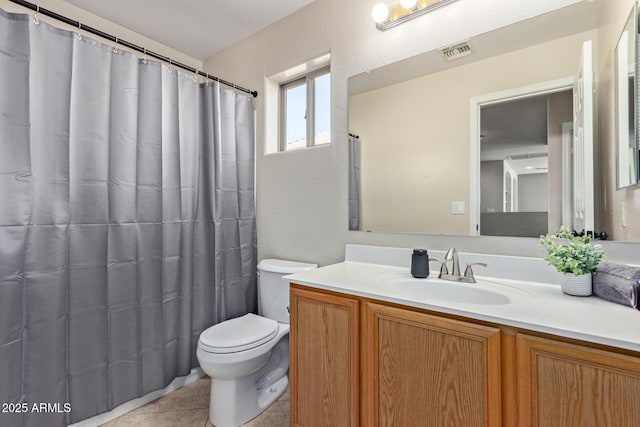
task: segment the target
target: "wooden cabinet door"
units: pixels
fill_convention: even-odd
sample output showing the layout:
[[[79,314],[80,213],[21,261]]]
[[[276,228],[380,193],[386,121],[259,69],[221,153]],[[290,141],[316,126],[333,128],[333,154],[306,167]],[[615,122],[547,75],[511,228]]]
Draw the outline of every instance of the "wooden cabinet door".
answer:
[[[521,426],[594,427],[640,427],[640,358],[610,352],[548,339],[518,334],[517,339],[518,385],[518,402]]]
[[[486,426],[501,426],[500,365],[500,334],[498,329],[368,302],[365,309],[366,318],[363,348],[372,349],[364,355],[363,400],[367,402],[362,407],[363,426],[411,426],[456,426],[463,427]]]
[[[359,301],[355,299],[292,287],[290,295],[290,399],[291,425],[296,426],[312,427],[317,426],[327,427],[357,426],[359,421]]]

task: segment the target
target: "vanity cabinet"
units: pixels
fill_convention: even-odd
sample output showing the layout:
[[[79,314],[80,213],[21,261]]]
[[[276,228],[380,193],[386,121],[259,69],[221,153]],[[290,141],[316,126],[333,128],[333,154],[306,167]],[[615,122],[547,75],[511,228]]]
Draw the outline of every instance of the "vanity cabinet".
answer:
[[[290,365],[291,393],[291,425],[296,426],[404,426],[602,427],[640,427],[640,354],[570,339],[462,318],[365,298],[340,294],[291,284],[291,361]]]
[[[359,425],[359,336],[360,304],[357,299],[301,289],[292,289],[290,295],[290,396],[290,417],[292,426],[309,427],[354,427]]]
[[[363,307],[365,314],[363,341],[363,399],[368,403],[363,409],[363,425],[372,426],[455,426],[476,427],[501,425],[500,402],[500,333],[499,329],[422,313],[407,309],[368,302]]]
[[[562,341],[523,334],[517,334],[517,359],[518,405],[520,413],[520,426],[559,427],[598,427],[602,426],[621,427],[640,426],[640,406],[637,401],[640,394],[640,358],[575,344],[566,343]]]

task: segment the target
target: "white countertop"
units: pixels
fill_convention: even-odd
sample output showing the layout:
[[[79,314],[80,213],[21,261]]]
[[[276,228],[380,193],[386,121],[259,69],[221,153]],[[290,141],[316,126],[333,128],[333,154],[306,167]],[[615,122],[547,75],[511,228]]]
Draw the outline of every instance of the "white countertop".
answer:
[[[408,267],[349,261],[291,275],[285,278],[291,282],[312,287],[430,310],[505,325],[636,351],[640,351],[640,311],[594,297],[574,297],[563,294],[558,285],[501,278],[484,277],[476,273],[478,284],[460,284],[438,280],[456,286],[466,286],[489,290],[507,296],[510,302],[506,304],[489,305],[459,302],[430,298],[415,291],[419,279],[412,279]],[[430,277],[421,283],[428,287],[438,275],[433,270]],[[403,286],[408,281],[415,286]]]

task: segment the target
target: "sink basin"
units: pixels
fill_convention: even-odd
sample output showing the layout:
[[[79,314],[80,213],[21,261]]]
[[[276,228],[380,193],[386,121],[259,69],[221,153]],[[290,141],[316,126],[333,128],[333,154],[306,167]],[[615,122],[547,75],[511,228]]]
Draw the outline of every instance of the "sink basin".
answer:
[[[397,298],[426,302],[431,300],[465,304],[486,305],[500,305],[509,304],[514,300],[531,299],[536,298],[532,293],[512,285],[507,281],[491,278],[476,277],[477,283],[461,283],[444,280],[429,276],[425,279],[415,279],[408,274],[392,274],[377,276],[376,284],[382,292],[390,293]]]
[[[382,294],[403,300],[409,300],[418,302],[429,303],[429,301],[459,304],[499,306],[527,300],[535,299],[535,295],[508,280],[476,276],[477,283],[470,283],[447,281],[433,276],[423,279],[413,278],[409,273],[391,272],[387,274],[379,274],[371,285],[375,286]]]
[[[427,279],[399,279],[387,281],[387,284],[392,287],[404,296],[418,300],[433,299],[466,304],[495,305],[500,305],[509,304],[511,301],[509,297],[501,292],[497,292],[480,287],[476,284],[458,283],[429,278]]]

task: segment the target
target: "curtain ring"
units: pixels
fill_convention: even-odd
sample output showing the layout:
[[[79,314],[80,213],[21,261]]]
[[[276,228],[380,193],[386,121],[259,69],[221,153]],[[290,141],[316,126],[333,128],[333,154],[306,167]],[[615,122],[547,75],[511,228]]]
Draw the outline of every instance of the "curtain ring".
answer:
[[[146,56],[147,52],[146,48],[143,48],[143,56],[142,60],[143,64],[147,64],[148,61],[147,60]]]
[[[36,11],[33,18],[33,21],[35,25],[39,25],[40,21],[38,16],[40,8],[39,5],[36,5]]]
[[[173,59],[169,58],[169,65],[168,69],[169,73],[172,73],[173,72],[172,65],[172,60]]]
[[[78,27],[77,38],[78,40],[82,40],[82,36],[81,32],[82,28],[82,25],[79,21],[78,23]]]
[[[119,40],[118,37],[115,37],[115,45],[113,49],[113,53],[118,53],[118,46],[117,48]]]

